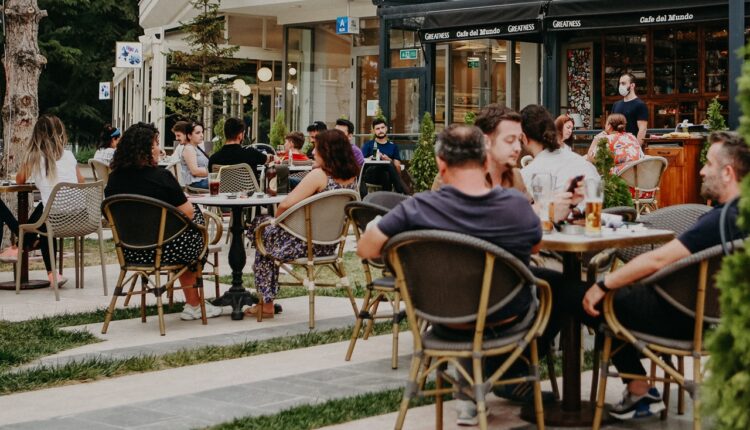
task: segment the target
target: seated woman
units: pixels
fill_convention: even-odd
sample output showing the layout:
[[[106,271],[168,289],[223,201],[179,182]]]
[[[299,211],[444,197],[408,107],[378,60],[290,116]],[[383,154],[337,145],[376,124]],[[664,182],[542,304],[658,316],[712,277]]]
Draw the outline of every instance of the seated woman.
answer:
[[[280,215],[294,205],[306,198],[324,191],[339,189],[347,189],[356,190],[356,181],[359,169],[347,136],[339,130],[326,130],[317,134],[316,141],[315,161],[319,167],[314,169],[304,177],[298,186],[279,204],[276,215]],[[278,289],[279,268],[275,264],[273,259],[256,252],[254,266],[256,288],[263,297],[262,313],[264,318],[273,318],[274,302]],[[306,255],[306,243],[277,226],[271,226],[264,230],[262,239],[267,252],[277,258],[286,259],[300,258]],[[246,232],[253,243],[255,239],[255,231],[260,224],[267,220],[268,216],[254,218]],[[335,251],[336,245],[314,245],[314,255],[330,255]],[[259,310],[257,304],[245,312],[253,315]]]
[[[136,194],[158,199],[173,206],[198,224],[205,224],[202,214],[198,208],[190,204],[177,181],[169,171],[157,167],[160,152],[158,130],[151,124],[139,122],[126,130],[119,145],[111,164],[112,170],[105,191],[107,197],[119,194]],[[163,258],[164,262],[187,263],[195,260],[203,246],[202,236],[196,231],[185,231],[173,246],[165,249]],[[192,287],[195,283],[196,273],[188,270],[179,279],[187,302],[180,316],[181,320],[195,320],[201,318],[199,292]],[[126,251],[124,256],[129,260],[149,260],[153,258],[147,251],[141,252]],[[222,309],[205,302],[206,316],[210,318],[221,315]]]
[[[80,183],[85,182],[78,168],[76,159],[71,151],[64,148],[68,145],[67,136],[64,125],[58,117],[51,115],[42,115],[35,124],[29,146],[23,157],[19,171],[16,176],[16,182],[23,185],[28,180],[33,181],[39,190],[41,197],[41,202],[33,211],[29,218],[28,223],[33,223],[39,220],[49,199],[53,187],[61,182]],[[40,247],[50,283],[53,282],[51,263],[48,246],[42,243]],[[18,222],[9,211],[3,210],[1,215],[3,220],[13,232],[18,233]],[[39,240],[39,236],[34,234],[26,234],[24,238],[24,248],[33,248]],[[12,247],[3,252],[2,256],[7,262],[17,259],[17,248]],[[58,276],[58,286],[62,286],[67,280]],[[48,159],[55,162],[48,163]]]
[[[557,132],[557,138],[560,148],[567,150],[572,150],[572,138],[574,127],[574,121],[568,114],[558,116],[555,120],[555,125]]]
[[[109,165],[114,154],[122,134],[120,129],[113,127],[109,124],[106,124],[101,132],[99,145],[95,153],[93,158],[106,164]]]
[[[624,115],[620,114],[612,114],[608,116],[604,131],[595,136],[587,153],[586,158],[593,162],[596,156],[600,139],[605,138],[609,141],[609,148],[613,155],[615,165],[611,168],[611,173],[617,175],[629,163],[646,157],[637,139],[634,135],[625,131],[627,121]],[[653,197],[654,191],[641,192],[638,198],[643,199],[648,199]],[[634,187],[630,187],[631,196],[635,198],[636,196]]]
[[[199,123],[192,123],[187,135],[187,141],[181,155],[181,166],[182,178],[185,184],[191,187],[196,188],[208,189],[208,169],[209,159],[203,150],[199,146],[203,141],[203,125]]]
[[[301,162],[309,162],[310,160],[306,155],[301,152],[301,149],[305,141],[304,135],[300,132],[291,132],[285,136],[284,147],[284,151],[277,152],[278,162],[284,163],[288,163],[291,155],[292,163]]]

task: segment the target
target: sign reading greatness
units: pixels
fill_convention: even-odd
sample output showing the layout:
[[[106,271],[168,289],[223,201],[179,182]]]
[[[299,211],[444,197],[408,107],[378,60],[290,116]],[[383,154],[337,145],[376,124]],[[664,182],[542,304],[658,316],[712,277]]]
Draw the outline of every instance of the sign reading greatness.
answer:
[[[419,33],[421,40],[426,43],[446,41],[488,38],[494,38],[502,36],[508,36],[524,34],[538,33],[540,25],[538,21],[530,21],[530,22],[507,24],[489,24],[469,25],[461,27],[443,29],[427,30],[422,29]]]

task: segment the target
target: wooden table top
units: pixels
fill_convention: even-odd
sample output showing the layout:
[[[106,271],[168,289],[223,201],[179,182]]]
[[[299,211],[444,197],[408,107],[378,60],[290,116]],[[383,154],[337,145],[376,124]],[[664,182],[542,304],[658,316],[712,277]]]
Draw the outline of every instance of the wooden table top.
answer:
[[[2,182],[0,185],[0,193],[4,193],[13,192],[17,193],[20,192],[31,192],[37,189],[35,185],[27,183],[25,184],[19,184]]]
[[[653,244],[667,242],[671,240],[675,237],[675,233],[669,230],[647,229],[635,230],[621,229],[614,231],[608,228],[602,228],[602,236],[586,236],[582,234],[568,234],[557,232],[544,235],[541,242],[541,249],[563,252],[581,252],[596,251],[611,248],[624,248],[633,246]]]

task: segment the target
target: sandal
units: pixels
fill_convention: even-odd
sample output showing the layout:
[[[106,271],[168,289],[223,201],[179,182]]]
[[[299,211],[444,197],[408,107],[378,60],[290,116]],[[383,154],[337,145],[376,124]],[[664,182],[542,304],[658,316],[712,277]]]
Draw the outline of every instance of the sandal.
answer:
[[[245,315],[250,316],[256,316],[258,311],[259,306],[258,305],[254,305],[250,307],[246,307],[243,311]],[[263,312],[262,314],[262,318],[267,319],[273,319],[275,313],[271,312]]]

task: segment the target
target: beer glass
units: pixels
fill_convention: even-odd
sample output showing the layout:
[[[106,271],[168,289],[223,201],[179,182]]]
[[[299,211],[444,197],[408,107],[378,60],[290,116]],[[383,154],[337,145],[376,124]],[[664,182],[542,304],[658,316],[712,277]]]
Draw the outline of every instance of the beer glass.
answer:
[[[585,234],[591,236],[597,236],[601,234],[601,215],[603,207],[604,187],[604,183],[598,178],[587,178],[585,182]]]
[[[208,177],[210,195],[215,196],[219,194],[219,188],[220,186],[219,177],[218,173],[209,173],[209,179]]]
[[[553,194],[555,186],[556,178],[546,173],[539,173],[532,176],[532,193],[535,201],[538,206],[539,210],[538,214],[542,225],[543,232],[548,233],[553,230],[554,210]]]

